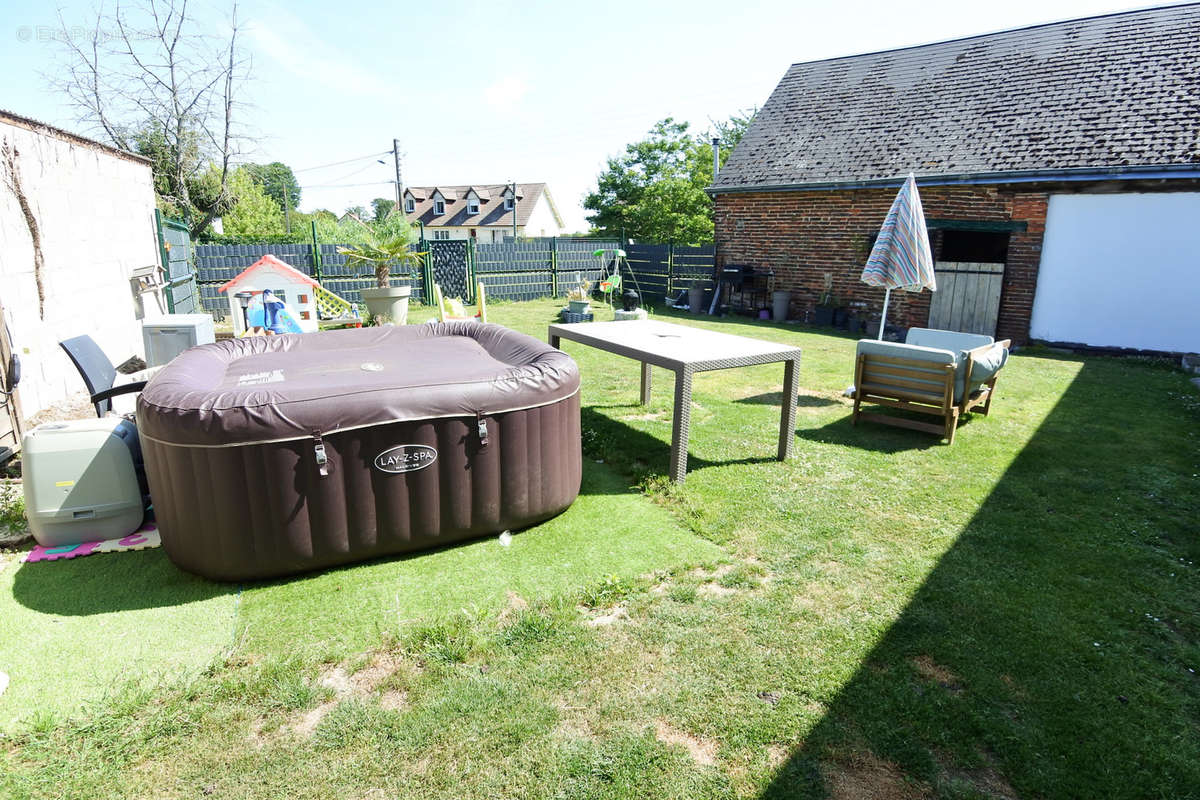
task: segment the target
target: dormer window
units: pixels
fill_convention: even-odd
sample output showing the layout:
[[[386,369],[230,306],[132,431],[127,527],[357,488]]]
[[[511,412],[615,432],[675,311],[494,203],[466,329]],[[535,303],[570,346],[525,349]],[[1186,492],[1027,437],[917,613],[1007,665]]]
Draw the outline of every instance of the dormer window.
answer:
[[[404,204],[404,208],[405,212],[410,214],[415,212],[415,199],[410,195],[405,197]]]
[[[514,209],[514,198],[510,195],[504,198],[504,208],[506,211],[510,211]]]
[[[477,215],[481,213],[481,203],[490,199],[490,195],[486,188],[470,187],[465,195],[466,206],[468,215]]]
[[[434,211],[435,215],[445,215],[445,203],[444,199],[439,198],[435,198],[434,203]]]

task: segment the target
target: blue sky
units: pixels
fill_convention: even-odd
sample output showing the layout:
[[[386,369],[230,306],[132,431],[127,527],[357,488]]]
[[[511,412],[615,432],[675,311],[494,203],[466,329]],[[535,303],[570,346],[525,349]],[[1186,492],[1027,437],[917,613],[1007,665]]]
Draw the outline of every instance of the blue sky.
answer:
[[[301,208],[343,208],[393,194],[390,149],[393,137],[400,139],[405,182],[419,185],[547,181],[570,230],[586,230],[582,200],[609,157],[643,135],[658,119],[671,115],[703,130],[709,121],[761,105],[790,63],[921,43],[1061,19],[1164,4],[1098,0],[1015,0],[988,4],[946,0],[904,4],[850,0],[842,2],[630,2],[510,2],[506,0],[414,3],[249,0],[239,5],[239,15],[249,23],[247,44],[254,64],[241,121],[252,135],[246,161],[282,161],[295,169],[304,189]],[[0,75],[4,76],[0,107],[87,134],[43,76],[55,68],[55,46],[43,40],[58,21],[52,6],[0,0]],[[228,11],[227,3],[192,0],[202,20],[215,27]],[[64,2],[61,13],[68,25],[87,25],[91,3]],[[381,155],[326,169],[305,169],[372,153]]]

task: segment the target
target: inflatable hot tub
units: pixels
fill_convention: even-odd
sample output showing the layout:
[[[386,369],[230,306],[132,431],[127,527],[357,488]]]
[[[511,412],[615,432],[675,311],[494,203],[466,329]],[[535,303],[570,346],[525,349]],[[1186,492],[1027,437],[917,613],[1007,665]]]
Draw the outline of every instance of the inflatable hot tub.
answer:
[[[163,545],[171,560],[185,570],[222,581],[265,578],[432,547],[536,523],[563,512],[578,495],[581,476],[579,376],[576,364],[564,353],[532,338],[497,325],[453,322],[227,340],[190,349],[159,371],[139,396],[137,419],[149,484]]]

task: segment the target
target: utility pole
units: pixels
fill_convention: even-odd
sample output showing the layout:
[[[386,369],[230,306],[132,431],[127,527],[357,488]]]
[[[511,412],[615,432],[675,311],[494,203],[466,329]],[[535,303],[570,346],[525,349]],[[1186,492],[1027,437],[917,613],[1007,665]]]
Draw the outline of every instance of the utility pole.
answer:
[[[713,182],[715,183],[720,166],[719,146],[721,141],[719,137],[714,136],[711,141],[713,153]]]
[[[288,186],[285,183],[283,187],[285,198],[285,202],[284,206],[286,229],[287,233],[291,233],[290,216],[290,198]]]
[[[400,158],[399,144],[398,139],[393,139],[393,151],[395,166],[395,178],[396,208],[403,214],[402,201],[402,188]]]
[[[512,183],[513,205],[513,219],[512,223],[513,233],[513,241],[515,246],[517,239],[517,204],[518,200],[517,193],[517,184],[514,180]]]

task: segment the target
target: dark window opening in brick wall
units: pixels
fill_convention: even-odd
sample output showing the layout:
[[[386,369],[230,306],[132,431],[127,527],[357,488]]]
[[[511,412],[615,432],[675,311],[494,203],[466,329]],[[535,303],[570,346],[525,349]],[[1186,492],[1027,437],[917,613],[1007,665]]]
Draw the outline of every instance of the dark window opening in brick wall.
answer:
[[[1006,263],[1009,237],[1008,232],[991,232],[960,230],[947,230],[942,232],[940,250],[937,261],[976,263]]]

